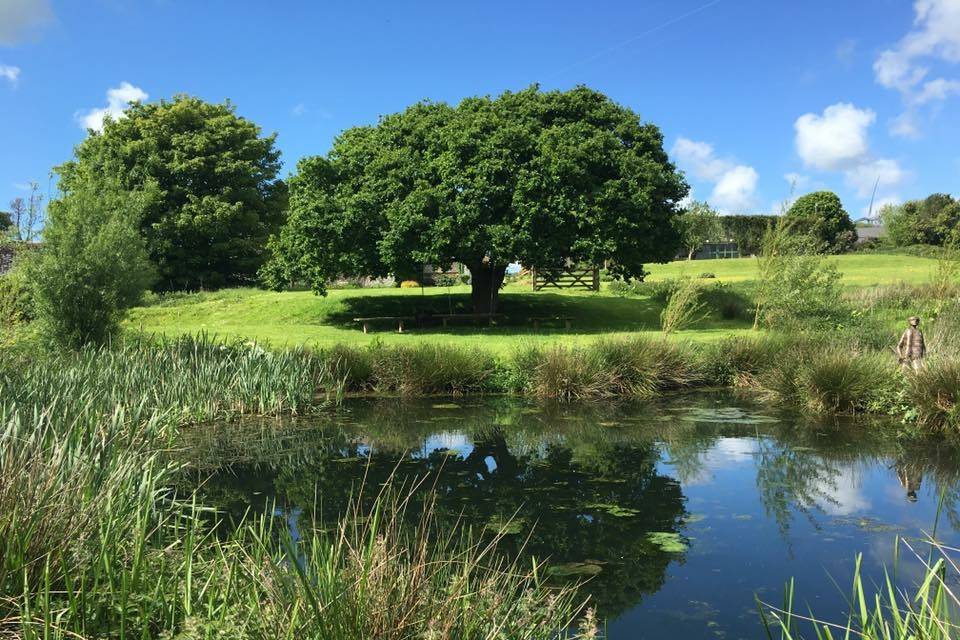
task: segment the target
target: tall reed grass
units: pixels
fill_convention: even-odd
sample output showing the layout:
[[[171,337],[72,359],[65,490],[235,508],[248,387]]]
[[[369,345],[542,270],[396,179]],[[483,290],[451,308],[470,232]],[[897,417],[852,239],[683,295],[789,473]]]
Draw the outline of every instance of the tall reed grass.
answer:
[[[522,392],[538,397],[565,400],[608,398],[621,396],[638,397],[651,397],[660,392],[692,386],[703,381],[696,354],[687,346],[662,340],[632,338],[630,339],[602,340],[583,346],[528,347],[517,352],[511,364],[515,371],[514,379]]]
[[[960,571],[954,556],[959,550],[943,545],[932,538],[925,541],[931,551],[916,548],[908,540],[898,539],[897,549],[905,548],[912,559],[923,565],[923,579],[909,591],[896,584],[888,573],[883,584],[871,591],[861,574],[861,557],[857,555],[849,603],[850,613],[845,621],[833,622],[818,618],[815,613],[804,614],[794,611],[794,583],[788,584],[783,607],[777,607],[758,601],[762,620],[768,638],[773,639],[777,635],[784,640],[815,637],[821,640],[832,640],[836,638],[861,638],[865,640],[951,640],[960,636],[960,625],[957,617],[960,612],[960,601],[954,588]],[[813,635],[804,634],[805,629],[812,631]]]
[[[322,358],[302,349],[267,351],[253,344],[219,342],[199,336],[156,341],[139,338],[123,340],[113,345],[83,348],[78,351],[43,354],[0,351],[0,397],[23,406],[41,407],[53,414],[69,418],[85,414],[108,416],[121,407],[135,424],[144,422],[156,414],[172,425],[226,418],[240,414],[272,415],[286,412],[297,413],[335,402],[342,391],[342,381],[335,379],[332,370]]]
[[[154,421],[137,425],[121,410],[99,421],[90,412],[71,422],[45,411],[4,405],[0,414],[0,636],[25,639],[117,637],[354,639],[359,638],[563,638],[581,613],[574,590],[546,585],[540,565],[521,566],[497,551],[499,538],[474,539],[466,529],[438,530],[429,505],[413,530],[400,526],[410,502],[401,491],[384,490],[366,510],[358,499],[329,534],[323,523],[274,510],[258,516],[250,514],[233,528],[220,528],[217,514],[198,503],[195,495],[177,496],[170,490],[176,469],[164,461],[162,427]]]

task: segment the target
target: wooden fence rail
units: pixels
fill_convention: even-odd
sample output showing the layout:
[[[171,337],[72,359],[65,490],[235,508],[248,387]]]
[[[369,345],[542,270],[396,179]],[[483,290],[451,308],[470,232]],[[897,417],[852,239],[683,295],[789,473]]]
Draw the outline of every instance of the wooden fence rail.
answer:
[[[552,287],[560,289],[581,289],[595,291],[600,291],[599,267],[575,267],[574,266],[556,269],[531,269],[532,276],[533,290],[538,291],[548,287]]]

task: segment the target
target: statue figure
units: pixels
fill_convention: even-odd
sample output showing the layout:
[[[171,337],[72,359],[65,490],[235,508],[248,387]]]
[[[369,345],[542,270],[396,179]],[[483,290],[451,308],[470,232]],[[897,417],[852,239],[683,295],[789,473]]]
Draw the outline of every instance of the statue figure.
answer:
[[[897,352],[900,362],[905,369],[919,370],[923,364],[923,359],[926,353],[923,332],[919,329],[920,317],[913,316],[908,319],[908,327],[904,332],[897,346]]]

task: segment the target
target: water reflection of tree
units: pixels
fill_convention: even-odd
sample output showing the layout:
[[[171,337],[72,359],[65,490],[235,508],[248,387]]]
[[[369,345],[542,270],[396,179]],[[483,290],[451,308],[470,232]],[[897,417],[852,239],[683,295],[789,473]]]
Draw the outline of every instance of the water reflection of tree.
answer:
[[[662,586],[668,564],[682,555],[664,550],[650,533],[679,534],[684,512],[680,483],[657,472],[658,450],[651,440],[632,442],[615,434],[609,437],[594,427],[589,438],[575,425],[552,429],[562,437],[536,437],[537,425],[514,413],[509,429],[499,420],[461,414],[460,426],[473,430],[469,453],[437,449],[421,457],[423,436],[437,425],[433,422],[408,430],[405,438],[398,435],[396,416],[380,425],[359,414],[355,418],[364,424],[364,438],[355,438],[336,430],[305,434],[301,442],[286,441],[298,450],[293,458],[278,457],[276,447],[258,438],[268,452],[268,463],[245,456],[208,478],[202,490],[206,500],[239,516],[248,508],[262,506],[264,496],[274,497],[284,511],[301,505],[319,526],[333,522],[362,483],[372,490],[386,482],[414,484],[416,478],[428,478],[426,485],[434,487],[440,523],[468,523],[478,533],[507,525],[513,551],[549,560],[579,580],[597,571],[586,587],[605,615],[617,615]],[[406,416],[415,427],[425,414]],[[538,424],[544,414],[523,413]],[[361,456],[369,446],[373,452],[368,459]]]
[[[668,563],[681,556],[663,552],[647,534],[654,532],[680,533],[684,512],[681,484],[657,468],[664,450],[681,479],[699,477],[705,463],[704,455],[721,437],[756,437],[754,461],[759,498],[789,544],[790,526],[799,513],[816,525],[816,512],[824,505],[837,505],[838,478],[847,470],[881,459],[902,459],[919,466],[928,486],[950,487],[945,512],[955,527],[960,527],[957,456],[946,446],[933,456],[929,444],[895,446],[868,425],[813,425],[789,419],[780,424],[713,422],[702,417],[730,399],[688,396],[654,406],[613,404],[583,406],[536,405],[509,399],[358,402],[328,425],[293,421],[203,429],[193,441],[184,441],[193,470],[189,485],[212,474],[202,489],[210,502],[239,517],[249,508],[263,508],[266,498],[276,499],[283,512],[302,505],[318,527],[333,523],[361,483],[371,492],[395,475],[400,483],[426,477],[436,489],[443,522],[468,522],[476,531],[509,523],[517,549],[530,536],[522,552],[575,568],[601,571],[587,586],[608,616],[624,610],[661,586]],[[682,412],[689,407],[700,408],[697,420]],[[446,451],[436,434],[449,434]]]

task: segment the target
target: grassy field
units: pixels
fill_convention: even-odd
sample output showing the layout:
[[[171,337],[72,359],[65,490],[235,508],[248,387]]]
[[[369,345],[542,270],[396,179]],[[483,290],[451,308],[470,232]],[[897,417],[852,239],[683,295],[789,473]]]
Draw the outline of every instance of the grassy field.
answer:
[[[527,284],[510,284],[501,293],[501,310],[509,319],[497,327],[464,324],[452,325],[447,329],[436,327],[412,328],[400,335],[390,323],[379,325],[369,334],[364,334],[353,318],[467,311],[470,287],[408,289],[388,288],[331,290],[326,298],[307,292],[270,292],[254,289],[235,289],[216,292],[166,296],[149,305],[133,310],[126,324],[130,329],[167,335],[207,333],[219,336],[251,339],[274,345],[330,346],[336,344],[364,344],[376,341],[397,345],[426,340],[439,343],[480,346],[493,351],[507,351],[520,344],[557,341],[568,343],[588,342],[603,336],[658,332],[661,302],[645,297],[618,298],[606,292],[532,292]],[[846,285],[851,288],[908,281],[916,284],[928,280],[936,265],[935,260],[901,255],[858,255],[836,257]],[[751,280],[757,271],[755,258],[681,262],[650,266],[650,281],[711,272],[717,277],[704,282],[738,283]],[[749,318],[725,320],[713,313],[675,336],[682,340],[708,341],[752,330]],[[572,316],[572,329],[543,325],[535,332],[527,319],[531,316]]]
[[[850,287],[858,287],[887,284],[905,281],[914,284],[929,280],[937,265],[937,260],[907,255],[885,254],[864,254],[838,255],[835,260],[844,277],[844,284]],[[702,273],[713,273],[720,282],[740,282],[754,279],[757,267],[755,258],[741,258],[729,259],[678,261],[662,265],[651,265],[648,269],[651,273],[648,279],[652,281],[683,276],[696,277]]]

